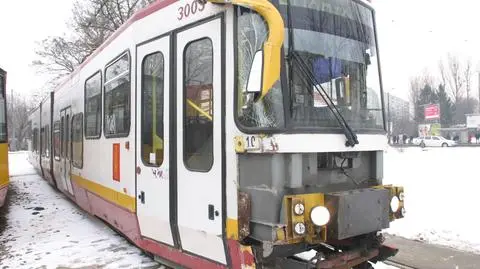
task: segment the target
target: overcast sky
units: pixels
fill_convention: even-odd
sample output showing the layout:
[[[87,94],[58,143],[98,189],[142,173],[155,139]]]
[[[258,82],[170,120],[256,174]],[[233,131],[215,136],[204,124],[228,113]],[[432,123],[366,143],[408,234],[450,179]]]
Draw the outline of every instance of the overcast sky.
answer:
[[[425,68],[429,68],[435,76],[439,59],[450,51],[472,58],[476,69],[480,58],[480,38],[477,28],[480,23],[480,3],[476,0],[371,0],[377,10],[377,25],[379,32],[380,53],[382,62],[384,85],[384,89],[404,98],[408,98],[409,77],[422,72]],[[45,78],[37,74],[30,64],[35,58],[34,50],[36,46],[35,42],[53,35],[59,35],[67,30],[65,23],[71,15],[72,0],[28,0],[24,1],[10,0],[2,0],[2,5],[0,11],[0,66],[8,71],[8,88],[26,95],[31,93],[44,85]],[[473,86],[477,89],[477,77],[475,77]],[[475,89],[475,96],[479,92]]]
[[[60,35],[66,31],[65,23],[71,14],[73,0],[26,0],[22,1],[14,0],[0,0],[1,4],[0,9],[0,66],[8,72],[7,88],[26,95],[30,94],[45,84],[45,80],[44,76],[36,74],[35,69],[31,67],[31,63],[35,58],[34,49],[37,47],[35,42],[43,40],[49,36]]]

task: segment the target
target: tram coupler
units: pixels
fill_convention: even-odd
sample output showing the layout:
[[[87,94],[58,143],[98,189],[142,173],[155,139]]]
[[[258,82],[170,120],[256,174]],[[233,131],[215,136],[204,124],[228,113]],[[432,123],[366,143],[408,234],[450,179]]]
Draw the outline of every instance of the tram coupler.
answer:
[[[369,261],[374,262],[382,261],[396,255],[398,249],[385,245],[381,245],[380,247],[367,250],[364,248],[359,248],[343,252],[340,252],[320,258],[320,255],[308,261],[298,259],[293,257],[277,259],[277,264],[281,266],[278,268],[301,269],[349,269]]]

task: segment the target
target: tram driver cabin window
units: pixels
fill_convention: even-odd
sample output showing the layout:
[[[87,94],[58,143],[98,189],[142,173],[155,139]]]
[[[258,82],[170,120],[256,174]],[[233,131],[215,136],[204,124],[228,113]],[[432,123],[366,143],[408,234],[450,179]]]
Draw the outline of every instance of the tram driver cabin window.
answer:
[[[183,138],[184,150],[183,154],[185,167],[194,171],[206,172],[210,170],[213,164],[213,96],[214,92],[213,85],[213,47],[210,39],[205,38],[190,43],[185,49],[184,56],[184,129]]]
[[[125,53],[117,60],[110,65],[106,67],[105,73],[104,94],[105,98],[104,111],[104,127],[105,137],[124,137],[128,135],[130,127],[130,92],[131,88],[130,81],[130,58],[128,53]]]

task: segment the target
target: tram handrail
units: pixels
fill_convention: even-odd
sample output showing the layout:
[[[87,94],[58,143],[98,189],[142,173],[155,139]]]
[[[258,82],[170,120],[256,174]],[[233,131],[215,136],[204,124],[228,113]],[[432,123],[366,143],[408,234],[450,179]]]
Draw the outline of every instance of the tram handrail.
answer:
[[[198,112],[207,118],[211,121],[213,120],[212,116],[203,110],[199,107],[192,101],[189,99],[187,99],[187,104],[190,106]]]
[[[281,63],[281,48],[283,44],[285,36],[284,29],[284,21],[278,9],[268,0],[206,0],[213,3],[233,4],[251,9],[259,13],[266,21],[269,31],[268,37],[263,46],[263,51],[264,57],[262,74],[263,72],[263,81],[262,90],[258,100],[261,100],[270,90],[280,77]]]

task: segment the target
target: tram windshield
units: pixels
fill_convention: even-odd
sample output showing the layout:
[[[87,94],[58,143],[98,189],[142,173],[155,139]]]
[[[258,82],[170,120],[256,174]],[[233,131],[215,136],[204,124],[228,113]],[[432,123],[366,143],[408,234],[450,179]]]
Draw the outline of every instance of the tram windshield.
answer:
[[[245,81],[243,77],[248,74],[248,69],[255,51],[261,49],[261,45],[267,34],[265,22],[256,14],[238,12],[238,83],[238,96],[237,113],[239,121],[244,127],[257,128],[284,128],[288,126],[297,129],[316,129],[320,132],[326,129],[340,128],[339,123],[324,99],[316,89],[320,85],[327,93],[348,124],[356,131],[372,129],[384,130],[382,95],[381,91],[373,13],[371,9],[354,0],[279,0],[274,2],[284,18],[286,28],[284,72],[282,72],[282,83],[278,82],[267,96],[261,102],[249,104],[244,96]],[[292,59],[292,54],[298,55],[309,69],[309,73],[314,75],[314,80],[308,79],[306,75]]]

